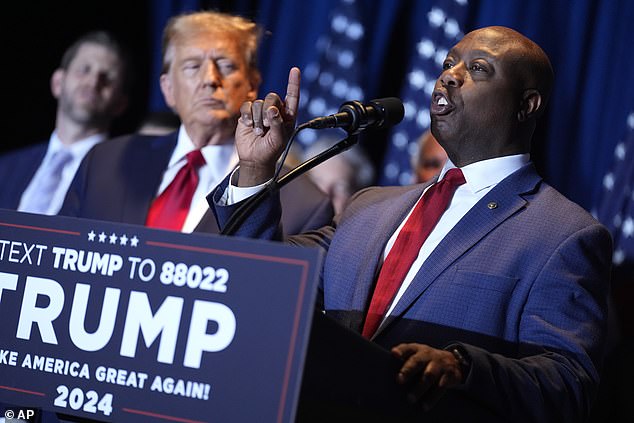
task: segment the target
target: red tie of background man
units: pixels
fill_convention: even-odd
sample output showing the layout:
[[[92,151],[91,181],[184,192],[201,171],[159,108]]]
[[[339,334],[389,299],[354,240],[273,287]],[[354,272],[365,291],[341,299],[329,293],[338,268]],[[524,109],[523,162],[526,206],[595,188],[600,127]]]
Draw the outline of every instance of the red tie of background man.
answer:
[[[367,314],[362,333],[364,337],[369,338],[373,335],[379,326],[389,306],[419,253],[421,247],[446,209],[457,187],[465,183],[461,169],[453,168],[448,171],[443,179],[428,189],[415,207],[400,232],[381,269]]]
[[[179,170],[174,179],[168,186],[152,203],[146,221],[146,226],[151,227],[168,229],[177,231],[181,230],[187,217],[194,193],[197,187],[199,179],[196,170],[206,162],[200,150],[194,150],[186,155],[187,163]]]

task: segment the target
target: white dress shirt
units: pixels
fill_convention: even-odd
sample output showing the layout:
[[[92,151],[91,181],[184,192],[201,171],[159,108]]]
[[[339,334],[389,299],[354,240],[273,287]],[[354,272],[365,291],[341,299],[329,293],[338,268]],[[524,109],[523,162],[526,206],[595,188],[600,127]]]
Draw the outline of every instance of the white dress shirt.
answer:
[[[238,159],[233,140],[229,140],[224,144],[204,146],[201,150],[206,163],[198,169],[199,182],[193,197],[190,209],[181,232],[191,233],[200,222],[205,213],[210,209],[205,198],[215,186],[219,184],[232,169],[236,166]],[[156,196],[160,195],[174,179],[179,170],[186,164],[186,154],[197,149],[182,124],[179,130],[176,148],[174,149]]]
[[[71,153],[72,158],[64,167],[61,175],[61,179],[55,191],[52,196],[49,207],[44,214],[51,215],[57,214],[61,208],[70,185],[83,159],[90,149],[96,144],[106,139],[107,134],[96,134],[68,145],[64,145],[55,130],[50,138],[47,150],[41,164],[23,193],[18,207],[18,211],[25,211],[25,207],[30,203],[31,197],[38,194],[37,186],[41,183],[41,179],[47,174],[46,169],[50,164],[53,156],[59,151],[64,149]]]

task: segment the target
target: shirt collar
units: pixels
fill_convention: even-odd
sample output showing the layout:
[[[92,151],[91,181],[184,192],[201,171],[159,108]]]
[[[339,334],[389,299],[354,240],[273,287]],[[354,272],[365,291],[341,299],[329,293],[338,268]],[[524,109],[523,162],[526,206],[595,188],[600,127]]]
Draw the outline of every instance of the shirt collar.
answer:
[[[466,181],[466,186],[474,193],[495,185],[525,165],[530,161],[530,154],[516,154],[518,155],[505,156],[479,161],[468,165],[461,168]],[[440,181],[449,169],[457,167],[448,159],[439,176]]]
[[[214,163],[220,161],[224,163],[231,161],[234,167],[237,163],[237,154],[233,140],[232,142],[215,145],[207,145],[200,149],[207,164]],[[171,167],[183,160],[188,153],[196,149],[195,145],[187,133],[184,126],[182,123],[179,129],[176,147],[169,162],[168,167]]]
[[[56,130],[51,135],[48,146],[47,155],[52,155],[52,154],[65,149],[71,153],[75,157],[82,157],[96,144],[106,139],[108,134],[104,133],[98,133],[74,142],[69,145],[64,144],[59,137],[59,136]]]

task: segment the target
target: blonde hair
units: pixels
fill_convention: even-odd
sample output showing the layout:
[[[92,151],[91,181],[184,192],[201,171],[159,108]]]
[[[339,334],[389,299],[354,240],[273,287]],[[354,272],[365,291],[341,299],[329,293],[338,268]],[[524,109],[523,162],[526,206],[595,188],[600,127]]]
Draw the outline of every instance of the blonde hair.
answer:
[[[243,54],[249,76],[255,85],[259,85],[261,78],[257,63],[257,50],[261,35],[261,28],[255,23],[240,16],[211,11],[203,11],[182,14],[170,18],[163,32],[162,45],[162,54],[163,60],[162,73],[167,73],[171,64],[171,58],[169,54],[169,48],[180,40],[201,34],[220,32],[226,32],[233,35]]]

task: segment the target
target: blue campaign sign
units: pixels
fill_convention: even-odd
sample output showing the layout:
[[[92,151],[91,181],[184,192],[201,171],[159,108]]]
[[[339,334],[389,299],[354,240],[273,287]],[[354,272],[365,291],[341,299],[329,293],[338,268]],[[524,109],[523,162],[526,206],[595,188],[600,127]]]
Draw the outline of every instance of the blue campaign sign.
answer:
[[[316,292],[318,264],[321,258],[318,251],[268,242],[197,234],[185,234],[107,222],[44,216],[0,210],[0,402],[27,407],[36,407],[100,421],[206,422],[293,421]]]

